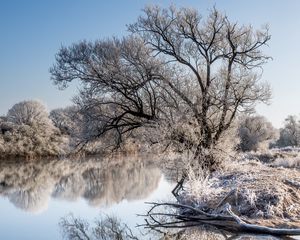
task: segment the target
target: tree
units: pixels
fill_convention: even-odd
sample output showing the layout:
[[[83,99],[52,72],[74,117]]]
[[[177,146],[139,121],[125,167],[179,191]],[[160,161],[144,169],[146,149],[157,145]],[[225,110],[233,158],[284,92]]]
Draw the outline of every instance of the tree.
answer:
[[[111,131],[118,136],[116,141],[120,144],[122,136],[137,128],[154,122],[158,117],[158,96],[160,95],[158,74],[160,70],[160,62],[150,56],[150,50],[144,47],[144,42],[136,38],[129,38],[121,40],[114,39],[110,40],[98,41],[94,43],[81,42],[68,48],[62,48],[56,57],[57,63],[50,71],[56,84],[61,84],[62,86],[75,79],[80,79],[84,84],[79,96],[75,99],[75,103],[80,107],[88,126],[94,128],[89,137],[90,140],[106,134]]]
[[[22,157],[29,158],[40,157],[57,156],[65,154],[68,150],[68,140],[61,136],[59,131],[48,117],[48,113],[45,106],[40,101],[23,101],[14,105],[7,113],[7,117],[0,121],[0,158],[13,157]]]
[[[251,27],[239,26],[235,23],[231,23],[227,18],[214,9],[211,12],[206,21],[194,10],[185,8],[178,10],[172,7],[168,10],[157,7],[149,7],[144,10],[145,16],[140,17],[136,23],[130,26],[130,30],[142,37],[156,54],[161,54],[168,58],[172,65],[182,66],[197,88],[196,96],[183,94],[175,87],[174,92],[180,92],[179,96],[190,108],[198,122],[203,138],[200,147],[208,147],[218,141],[223,131],[229,127],[238,110],[250,110],[254,103],[258,101],[266,101],[270,94],[268,86],[258,84],[258,77],[254,70],[263,65],[268,58],[261,51],[261,47],[267,43],[270,38],[268,29],[254,32]]]
[[[239,126],[238,132],[240,139],[239,149],[243,151],[249,151],[253,150],[256,151],[261,143],[270,141],[271,140],[275,139],[277,134],[276,130],[272,125],[266,118],[262,116],[257,115],[255,116],[247,116],[242,119]]]
[[[280,136],[277,142],[277,145],[281,147],[292,146],[300,146],[300,124],[296,116],[289,115],[285,120],[284,127],[280,129]]]
[[[52,124],[49,118],[48,117],[48,112],[45,106],[39,101],[34,100],[30,100],[28,101],[23,101],[16,104],[10,109],[9,110],[7,114],[7,121],[20,125],[23,124],[31,126],[35,124],[37,124],[46,127],[52,126]]]
[[[145,7],[143,16],[139,17],[136,23],[128,26],[132,34],[122,40],[117,39],[98,41],[93,43],[83,42],[68,47],[62,47],[56,57],[56,63],[50,70],[53,81],[63,87],[74,79],[78,79],[84,84],[77,102],[84,110],[94,109],[93,114],[88,116],[98,120],[99,124],[97,133],[92,137],[96,138],[112,131],[119,137],[117,143],[122,142],[122,137],[131,133],[142,127],[150,127],[155,129],[159,126],[164,125],[171,129],[169,136],[171,141],[181,142],[196,149],[196,156],[215,146],[225,134],[230,127],[238,112],[248,112],[253,110],[257,102],[267,102],[270,97],[270,89],[268,84],[259,81],[262,67],[269,58],[262,51],[263,46],[271,39],[267,29],[255,30],[250,26],[240,26],[229,21],[227,16],[222,14],[215,9],[211,10],[206,20],[196,11],[192,9],[182,8],[178,10],[173,7],[166,9],[155,7]],[[186,136],[185,131],[179,131],[171,127],[177,124],[177,119],[183,120],[192,129],[193,137]]]
[[[70,107],[54,109],[50,112],[49,117],[52,121],[55,127],[56,127],[60,130],[62,134],[66,134],[74,137],[76,135],[78,136],[80,125],[80,117],[78,111],[80,110],[75,106],[68,106]]]

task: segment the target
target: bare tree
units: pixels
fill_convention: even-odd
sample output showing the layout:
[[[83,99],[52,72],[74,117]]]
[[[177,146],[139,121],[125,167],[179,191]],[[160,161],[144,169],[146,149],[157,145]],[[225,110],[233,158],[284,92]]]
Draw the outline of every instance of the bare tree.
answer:
[[[179,87],[175,85],[172,77],[167,80],[175,94],[183,100],[193,113],[201,130],[201,141],[198,149],[211,147],[218,141],[224,131],[229,128],[238,111],[249,111],[253,109],[255,103],[260,101],[265,102],[270,98],[270,90],[268,85],[259,83],[258,71],[269,57],[263,54],[261,48],[271,39],[267,29],[254,31],[251,26],[240,26],[236,23],[229,22],[228,17],[213,9],[205,21],[196,10],[185,8],[178,10],[173,7],[162,9],[156,6],[144,8],[144,16],[139,17],[137,22],[129,26],[130,30],[144,39],[152,50],[157,54],[165,57],[168,65],[182,67],[197,90],[194,94],[184,94]]]
[[[117,137],[117,143],[121,142],[123,136],[128,135],[142,127],[150,127],[157,129],[162,126],[166,126],[168,130],[168,140],[180,142],[196,148],[196,156],[201,155],[203,150],[213,148],[224,136],[224,132],[229,129],[238,112],[248,112],[253,110],[257,102],[267,102],[270,97],[270,89],[268,84],[259,81],[264,63],[270,58],[261,51],[263,47],[271,39],[267,29],[255,30],[250,26],[240,26],[236,23],[230,22],[226,16],[214,9],[210,13],[206,20],[195,10],[184,8],[178,10],[173,7],[162,9],[158,7],[145,7],[143,16],[139,17],[136,23],[128,26],[133,35],[121,40],[114,39],[91,43],[83,42],[67,47],[62,47],[56,57],[56,63],[50,70],[54,82],[64,87],[69,82],[75,79],[81,80],[83,87],[76,102],[84,110],[88,120],[97,119],[97,126],[90,138],[95,139],[112,131]],[[178,129],[174,127],[180,120],[183,124]],[[192,138],[185,133],[192,132]],[[187,127],[191,130],[186,131]]]
[[[118,137],[118,142],[121,142],[121,137],[127,133],[146,124],[149,124],[157,118],[157,114],[159,101],[157,99],[159,94],[156,74],[159,64],[155,59],[149,57],[149,49],[145,48],[143,43],[140,39],[132,38],[121,40],[116,39],[100,41],[93,43],[82,42],[74,45],[68,48],[62,48],[56,57],[57,63],[50,71],[56,84],[64,84],[75,79],[79,79],[83,82],[84,86],[79,96],[75,101],[81,108],[87,121],[97,126],[93,129],[93,133],[89,138],[94,139],[112,130]]]

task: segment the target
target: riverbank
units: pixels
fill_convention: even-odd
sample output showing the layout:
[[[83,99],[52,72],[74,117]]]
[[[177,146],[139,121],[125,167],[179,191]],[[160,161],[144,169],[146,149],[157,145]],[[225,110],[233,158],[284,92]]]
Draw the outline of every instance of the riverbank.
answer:
[[[228,215],[228,206],[230,205],[233,213],[248,223],[277,228],[300,228],[300,177],[298,152],[291,152],[285,153],[276,151],[268,152],[268,161],[262,162],[257,158],[258,154],[244,154],[234,161],[226,162],[225,167],[222,171],[215,172],[207,176],[198,172],[190,171],[182,192],[178,195],[178,202],[184,205],[191,206],[204,211],[209,214]]]

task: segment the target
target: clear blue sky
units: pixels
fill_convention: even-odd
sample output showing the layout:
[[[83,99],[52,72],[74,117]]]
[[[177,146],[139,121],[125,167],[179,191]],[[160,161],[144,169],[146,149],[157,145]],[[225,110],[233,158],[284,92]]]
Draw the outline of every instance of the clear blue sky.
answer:
[[[145,4],[157,4],[168,7],[172,2],[177,6],[186,6],[193,7],[206,14],[208,9],[215,5],[218,9],[226,12],[230,19],[245,24],[250,23],[259,28],[262,24],[269,23],[272,39],[266,52],[275,59],[265,66],[263,79],[269,81],[273,90],[273,97],[271,106],[259,106],[257,111],[272,121],[275,126],[279,127],[287,115],[291,114],[298,115],[300,110],[300,1],[294,0],[250,0],[246,1],[228,0],[213,1],[209,0],[167,1],[123,0],[116,1],[86,0],[51,0],[45,1],[35,0],[2,0],[0,6],[0,115],[4,115],[11,106],[19,101],[31,99],[39,99],[46,103],[49,109],[70,105],[72,96],[76,95],[76,85],[64,91],[58,90],[50,80],[49,68],[53,65],[55,53],[59,50],[61,45],[68,45],[83,39],[92,40],[113,36],[121,36],[126,34],[126,24],[134,22]]]

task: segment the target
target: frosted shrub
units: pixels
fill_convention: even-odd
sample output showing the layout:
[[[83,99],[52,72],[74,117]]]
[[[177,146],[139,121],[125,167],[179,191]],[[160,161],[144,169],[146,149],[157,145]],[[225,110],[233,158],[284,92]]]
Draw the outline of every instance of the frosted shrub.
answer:
[[[256,207],[257,196],[255,192],[256,191],[254,191],[250,189],[244,189],[241,193],[247,201],[251,207]]]
[[[196,200],[198,204],[207,204],[222,192],[222,188],[218,187],[217,179],[213,178],[208,174],[202,170],[195,171],[191,167],[188,172],[188,180],[186,186],[187,190],[184,192],[187,194],[186,199],[194,199]]]
[[[30,158],[40,156],[51,156],[65,154],[67,146],[67,139],[61,137],[57,129],[52,129],[52,131],[43,131],[35,126],[20,125],[22,126],[15,126],[15,128],[12,132],[5,134],[4,139],[4,156],[9,156],[28,157]]]

